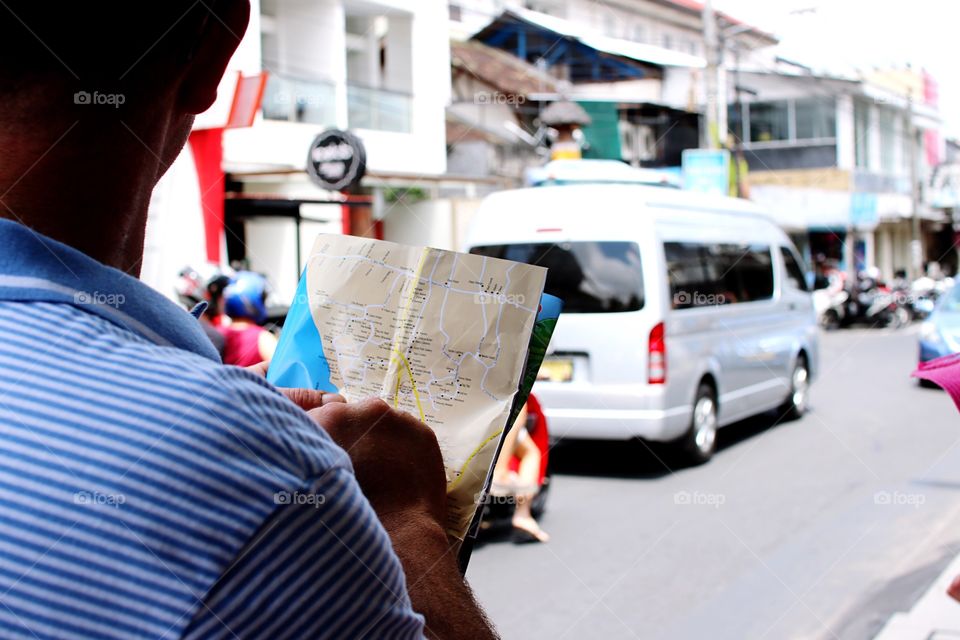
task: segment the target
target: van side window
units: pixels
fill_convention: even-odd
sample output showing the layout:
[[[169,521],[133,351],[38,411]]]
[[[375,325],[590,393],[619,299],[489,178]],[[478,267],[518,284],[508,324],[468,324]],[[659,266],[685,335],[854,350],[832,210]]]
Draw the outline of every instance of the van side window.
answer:
[[[737,246],[738,258],[733,268],[738,274],[743,294],[743,301],[754,301],[771,299],[773,295],[773,279],[772,256],[770,247],[766,246],[751,245],[751,246]]]
[[[664,247],[673,308],[678,309],[739,303],[773,298],[773,274],[770,248],[766,246],[726,243],[703,243],[665,242]]]
[[[711,272],[705,254],[706,246],[692,243],[666,242],[664,247],[672,308],[679,309],[717,304],[718,285],[716,281],[716,274]]]
[[[786,247],[780,247],[780,251],[783,258],[786,269],[786,277],[791,286],[802,291],[809,291],[806,279],[805,271],[799,262],[793,251]]]

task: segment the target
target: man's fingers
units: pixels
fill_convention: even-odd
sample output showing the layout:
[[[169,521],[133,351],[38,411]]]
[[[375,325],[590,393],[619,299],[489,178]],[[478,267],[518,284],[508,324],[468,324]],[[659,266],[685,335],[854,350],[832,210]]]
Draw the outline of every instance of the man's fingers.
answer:
[[[305,411],[310,411],[328,404],[335,403],[345,403],[346,399],[340,394],[315,390],[300,388],[278,388],[291,401]],[[246,367],[246,370],[254,374],[265,378],[270,364],[267,362],[262,362],[258,364]]]
[[[246,370],[252,373],[261,377],[266,377],[269,365],[269,362],[261,362],[261,363],[254,365],[246,367]]]
[[[305,411],[310,411],[334,403],[346,403],[345,398],[339,394],[315,390],[299,388],[280,388],[279,390],[291,401]]]

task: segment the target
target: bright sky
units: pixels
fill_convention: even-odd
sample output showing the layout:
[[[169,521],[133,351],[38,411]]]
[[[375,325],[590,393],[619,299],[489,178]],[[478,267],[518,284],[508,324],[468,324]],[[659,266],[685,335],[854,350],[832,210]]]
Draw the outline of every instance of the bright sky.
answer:
[[[960,9],[958,0],[777,0],[714,0],[714,8],[774,33],[781,39],[781,55],[817,67],[861,68],[899,66],[909,63],[929,71],[939,83],[940,109],[948,136],[960,137]]]

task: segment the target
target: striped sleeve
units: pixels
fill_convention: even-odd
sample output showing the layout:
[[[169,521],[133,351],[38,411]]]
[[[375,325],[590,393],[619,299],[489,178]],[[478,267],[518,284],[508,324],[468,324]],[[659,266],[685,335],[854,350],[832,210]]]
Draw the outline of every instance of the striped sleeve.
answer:
[[[272,640],[308,638],[341,638],[402,639],[423,637],[423,618],[413,611],[406,589],[404,574],[387,535],[363,495],[350,471],[337,467],[304,485],[302,491],[279,491],[275,497],[276,508],[204,598],[188,628],[184,638],[268,638]]]

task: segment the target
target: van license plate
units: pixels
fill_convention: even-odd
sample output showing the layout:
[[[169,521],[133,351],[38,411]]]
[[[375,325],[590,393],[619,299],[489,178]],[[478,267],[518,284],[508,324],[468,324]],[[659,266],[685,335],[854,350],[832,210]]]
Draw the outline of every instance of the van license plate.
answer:
[[[554,382],[567,382],[572,379],[573,369],[573,361],[568,359],[550,359],[544,361],[541,365],[538,378],[548,380]]]

